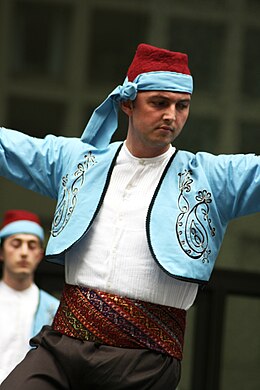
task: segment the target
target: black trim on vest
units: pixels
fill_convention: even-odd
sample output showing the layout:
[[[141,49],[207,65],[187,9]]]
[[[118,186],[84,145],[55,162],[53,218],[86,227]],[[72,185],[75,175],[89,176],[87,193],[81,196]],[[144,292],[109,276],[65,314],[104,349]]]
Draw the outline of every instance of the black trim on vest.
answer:
[[[46,256],[46,260],[52,262],[52,258],[53,260],[59,256],[63,255],[77,243],[80,241],[83,236],[84,236],[91,226],[99,211],[103,202],[105,195],[107,191],[114,166],[119,153],[123,145],[123,142],[118,148],[113,158],[107,174],[107,176],[103,190],[99,201],[96,209],[93,215],[93,216],[84,232],[80,238],[73,243],[70,247],[66,249],[62,252],[58,254],[52,255],[48,255]]]
[[[152,245],[150,233],[150,225],[152,208],[153,208],[155,200],[160,189],[163,181],[174,159],[178,152],[177,148],[176,150],[172,156],[167,164],[156,188],[149,206],[146,219],[146,232],[148,243],[149,249],[153,258],[161,269],[168,275],[176,279],[184,281],[189,282],[200,284],[207,284],[207,281],[202,281],[197,279],[187,278],[172,274],[168,271],[161,265],[154,252]]]

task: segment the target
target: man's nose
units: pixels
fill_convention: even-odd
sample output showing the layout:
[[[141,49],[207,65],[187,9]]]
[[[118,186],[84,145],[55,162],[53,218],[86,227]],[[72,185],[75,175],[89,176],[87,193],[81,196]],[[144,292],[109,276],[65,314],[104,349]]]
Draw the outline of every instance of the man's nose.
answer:
[[[167,107],[163,116],[163,119],[168,122],[172,122],[176,120],[176,109],[175,105],[170,105],[172,106]]]
[[[21,252],[23,256],[26,256],[28,253],[29,247],[28,249],[28,244],[27,243],[23,243],[21,246]]]

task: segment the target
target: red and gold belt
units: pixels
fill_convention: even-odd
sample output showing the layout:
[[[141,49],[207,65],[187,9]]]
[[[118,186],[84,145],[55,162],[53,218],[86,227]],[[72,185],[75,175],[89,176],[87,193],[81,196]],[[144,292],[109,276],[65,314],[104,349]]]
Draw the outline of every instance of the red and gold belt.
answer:
[[[186,311],[182,309],[127,298],[117,295],[89,288],[65,284],[59,307],[53,322],[53,328],[63,334],[85,341],[91,341],[116,347],[131,348],[144,348],[149,349],[172,356],[180,360],[182,359],[186,318]]]

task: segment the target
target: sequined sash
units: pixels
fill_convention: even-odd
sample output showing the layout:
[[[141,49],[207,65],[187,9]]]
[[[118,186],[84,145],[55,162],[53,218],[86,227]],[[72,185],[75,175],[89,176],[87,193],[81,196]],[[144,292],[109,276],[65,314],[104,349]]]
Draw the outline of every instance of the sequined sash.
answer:
[[[127,298],[93,289],[65,284],[59,307],[53,322],[53,328],[61,333],[71,337],[86,341],[92,341],[116,347],[131,348],[144,348],[167,354],[181,360],[182,358],[186,317],[186,311],[184,310]]]

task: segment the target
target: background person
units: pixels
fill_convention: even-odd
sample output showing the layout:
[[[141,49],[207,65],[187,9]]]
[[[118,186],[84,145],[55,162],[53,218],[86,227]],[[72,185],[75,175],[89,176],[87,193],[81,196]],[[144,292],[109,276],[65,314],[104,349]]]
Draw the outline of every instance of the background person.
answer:
[[[3,264],[2,275],[2,279],[0,282],[0,311],[1,315],[0,328],[0,383],[23,358],[30,348],[29,341],[31,337],[39,332],[43,325],[51,323],[58,306],[59,301],[48,293],[38,288],[34,282],[34,274],[36,269],[43,257],[44,251],[43,247],[44,237],[44,232],[41,226],[39,218],[36,214],[25,210],[7,210],[4,216],[2,227],[0,231],[0,260]]]

